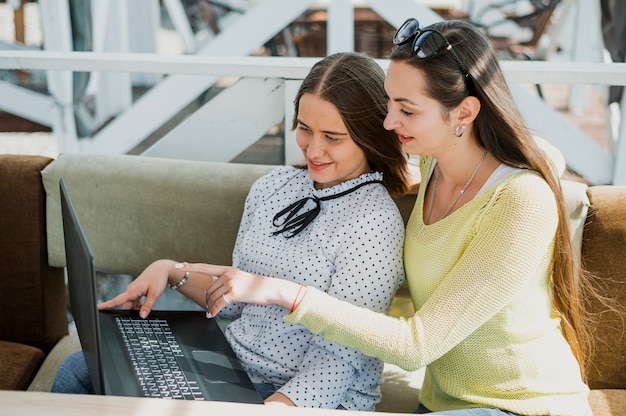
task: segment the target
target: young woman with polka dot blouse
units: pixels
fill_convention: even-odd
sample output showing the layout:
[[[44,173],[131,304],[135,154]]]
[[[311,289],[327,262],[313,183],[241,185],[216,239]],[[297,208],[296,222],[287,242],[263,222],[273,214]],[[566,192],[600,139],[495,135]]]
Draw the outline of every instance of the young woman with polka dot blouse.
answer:
[[[377,312],[387,313],[393,297],[404,278],[402,254],[404,223],[391,195],[401,195],[408,189],[406,158],[394,133],[383,129],[387,100],[383,89],[384,73],[375,61],[357,53],[342,53],[327,57],[315,64],[296,95],[293,127],[305,160],[304,165],[279,167],[257,181],[249,191],[234,250],[232,267],[214,266],[209,274],[185,272],[185,265],[172,260],[159,260],[152,264],[129,285],[125,292],[98,307],[105,308],[121,305],[137,309],[144,318],[168,284],[203,307],[207,305],[206,290],[217,276],[219,281],[231,274],[243,273],[294,282],[298,286],[294,298],[304,296],[304,287],[313,287],[334,297]],[[380,397],[379,385],[382,377],[382,362],[355,349],[344,347],[313,334],[301,325],[288,324],[282,319],[291,309],[273,305],[256,305],[231,302],[237,295],[222,291],[219,296],[225,305],[218,316],[232,320],[226,330],[226,336],[253,382],[268,404],[360,410],[373,410]],[[60,372],[79,372],[78,366],[67,364]],[[75,392],[77,388],[60,386],[59,390]],[[66,379],[57,373],[57,379]]]

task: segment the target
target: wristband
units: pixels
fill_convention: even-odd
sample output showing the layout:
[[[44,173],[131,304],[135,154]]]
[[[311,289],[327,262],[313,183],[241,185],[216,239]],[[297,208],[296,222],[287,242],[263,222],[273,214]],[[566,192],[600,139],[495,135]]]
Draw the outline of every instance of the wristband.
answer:
[[[300,285],[296,295],[290,310],[290,313],[293,313],[296,307],[296,304],[302,289],[303,289],[303,285],[301,283]]]

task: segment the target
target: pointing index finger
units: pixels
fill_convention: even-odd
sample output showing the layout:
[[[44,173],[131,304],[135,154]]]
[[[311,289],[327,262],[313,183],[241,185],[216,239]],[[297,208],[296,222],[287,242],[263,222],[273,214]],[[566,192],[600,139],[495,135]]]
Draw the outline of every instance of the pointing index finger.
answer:
[[[130,309],[126,305],[132,305],[133,300],[129,296],[126,292],[124,292],[109,300],[98,304],[98,310],[113,308],[122,305],[126,306],[123,309]]]

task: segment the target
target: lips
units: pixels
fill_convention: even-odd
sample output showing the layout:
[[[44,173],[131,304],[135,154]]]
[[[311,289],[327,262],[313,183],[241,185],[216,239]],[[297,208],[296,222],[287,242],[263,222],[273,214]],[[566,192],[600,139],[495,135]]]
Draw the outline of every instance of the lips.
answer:
[[[308,162],[309,168],[313,170],[319,171],[324,169],[330,165],[330,163],[327,163],[317,162],[309,159]]]
[[[410,141],[414,140],[414,138],[409,136],[405,136],[401,134],[397,133],[399,141],[403,144],[409,143]]]

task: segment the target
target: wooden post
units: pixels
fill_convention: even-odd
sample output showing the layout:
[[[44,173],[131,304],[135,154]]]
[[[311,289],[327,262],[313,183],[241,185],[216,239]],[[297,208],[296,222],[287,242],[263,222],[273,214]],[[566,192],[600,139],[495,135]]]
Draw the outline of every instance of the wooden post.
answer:
[[[24,11],[24,5],[27,0],[20,0],[20,6],[14,10],[14,16],[15,38],[16,41],[25,44],[26,39],[25,34]],[[18,79],[21,84],[28,84],[30,80],[30,76],[28,72],[24,70],[16,70],[16,75]]]
[[[14,10],[14,16],[15,36],[15,40],[22,43],[25,43],[25,35],[24,12],[24,8],[25,0],[21,0],[18,8]]]

